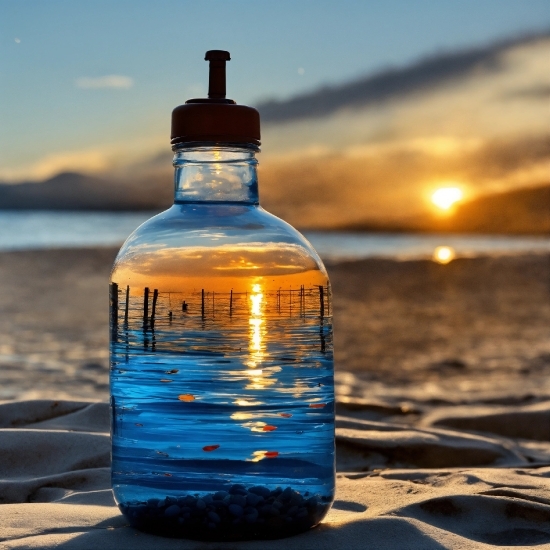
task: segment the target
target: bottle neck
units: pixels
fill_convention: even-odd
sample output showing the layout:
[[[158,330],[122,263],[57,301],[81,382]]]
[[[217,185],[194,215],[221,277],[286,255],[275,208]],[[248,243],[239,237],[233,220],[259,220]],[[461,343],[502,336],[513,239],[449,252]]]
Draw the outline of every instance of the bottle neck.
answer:
[[[258,204],[257,160],[254,154],[260,150],[255,145],[218,145],[195,143],[193,144],[180,144],[174,147],[174,155],[173,164],[175,168],[175,203],[188,203],[205,202]]]

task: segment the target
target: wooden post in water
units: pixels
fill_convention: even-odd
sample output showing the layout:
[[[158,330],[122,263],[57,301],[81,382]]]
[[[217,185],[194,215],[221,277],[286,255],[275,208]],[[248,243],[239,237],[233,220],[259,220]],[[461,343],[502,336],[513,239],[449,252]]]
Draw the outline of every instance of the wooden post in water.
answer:
[[[230,318],[232,315],[233,297],[233,290],[232,288],[230,292],[230,297],[229,310]]]
[[[118,322],[118,283],[111,283],[110,288],[110,303],[111,323],[111,327],[112,337],[115,342],[117,338]]]
[[[290,285],[289,294],[289,314],[291,317],[292,313],[292,289]]]
[[[278,313],[280,313],[281,309],[281,288],[279,288],[277,292],[277,299]]]
[[[144,329],[147,329],[148,323],[148,317],[149,295],[149,288],[145,286],[144,290],[144,294],[143,313],[143,325]]]
[[[204,289],[202,289],[201,294],[201,315],[204,320],[205,312],[205,298]]]
[[[158,298],[158,289],[154,289],[153,296],[152,306],[151,319],[151,327],[154,328],[156,310],[156,306]]]
[[[324,288],[321,284],[319,287],[320,303],[320,319],[319,317],[320,326],[319,324],[320,333],[321,353],[326,353],[326,344],[324,332]],[[327,298],[328,296],[328,286],[327,288]]]
[[[215,310],[215,293],[213,290],[212,297],[212,314],[214,318]]]
[[[126,290],[125,309],[125,314],[124,319],[125,325],[128,325],[129,307],[129,300],[130,288],[128,284]]]

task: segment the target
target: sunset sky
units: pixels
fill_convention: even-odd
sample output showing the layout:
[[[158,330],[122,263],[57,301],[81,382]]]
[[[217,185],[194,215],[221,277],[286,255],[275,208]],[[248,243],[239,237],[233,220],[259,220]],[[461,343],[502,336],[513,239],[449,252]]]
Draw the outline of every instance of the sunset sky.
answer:
[[[427,56],[488,44],[492,41],[550,28],[550,6],[546,0],[464,0],[457,2],[391,0],[375,2],[339,1],[218,2],[155,1],[96,1],[91,3],[74,0],[30,1],[20,2],[1,0],[0,11],[0,180],[44,179],[64,170],[100,171],[145,156],[168,151],[170,110],[190,97],[205,95],[207,80],[207,65],[202,59],[206,49],[229,49],[233,58],[228,67],[228,93],[240,103],[257,104],[269,98],[284,99],[315,90],[324,85],[337,85],[389,67],[405,67]],[[280,153],[276,134],[265,127],[264,152]],[[311,144],[310,130],[300,131],[291,145],[294,149]],[[343,137],[341,143],[358,141]]]
[[[479,49],[469,62],[468,54],[443,57],[440,68],[428,70],[420,63],[378,80],[389,90],[391,78],[399,79],[398,91],[386,93],[383,99],[369,99],[367,91],[361,103],[349,100],[333,111],[325,100],[325,112],[305,118],[291,118],[268,125],[264,132],[264,142],[270,144],[262,159],[262,185],[264,202],[284,218],[307,227],[316,227],[322,219],[325,227],[364,225],[370,222],[393,220],[397,224],[425,214],[452,215],[454,202],[442,209],[438,190],[447,189],[447,196],[469,201],[488,194],[550,184],[550,32],[537,37]],[[351,95],[352,90],[342,88],[334,93],[333,102]],[[323,101],[322,94],[311,98]],[[278,116],[284,118],[283,105]]]

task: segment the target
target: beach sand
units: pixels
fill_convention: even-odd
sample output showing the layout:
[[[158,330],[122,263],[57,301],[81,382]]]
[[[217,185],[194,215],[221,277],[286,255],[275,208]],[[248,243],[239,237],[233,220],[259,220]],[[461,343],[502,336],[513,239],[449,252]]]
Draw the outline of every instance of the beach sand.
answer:
[[[547,255],[460,259],[443,266],[427,261],[366,260],[328,265],[334,296],[337,404],[337,502],[321,528],[284,542],[209,545],[152,538],[129,529],[113,504],[109,488],[107,308],[107,277],[116,252],[112,248],[0,253],[0,312],[2,386],[0,390],[0,499],[3,515],[0,537],[5,548],[151,548],[304,548],[455,548],[550,547],[550,260]]]

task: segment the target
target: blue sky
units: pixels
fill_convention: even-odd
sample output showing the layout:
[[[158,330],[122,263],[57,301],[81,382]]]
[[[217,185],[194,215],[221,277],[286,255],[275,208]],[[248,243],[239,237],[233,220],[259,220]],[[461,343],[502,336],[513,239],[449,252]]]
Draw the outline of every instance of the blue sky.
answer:
[[[228,95],[241,103],[253,104],[267,98],[283,98],[327,84],[343,82],[391,65],[401,66],[430,54],[483,44],[505,37],[550,28],[550,3],[546,0],[425,0],[335,1],[311,0],[243,1],[127,0],[82,2],[78,0],[0,0],[0,169],[22,169],[34,155],[49,155],[96,145],[128,141],[141,136],[165,136],[168,145],[170,110],[190,97],[205,95],[207,80],[207,64],[202,60],[206,49],[228,49],[233,56],[228,68]]]

